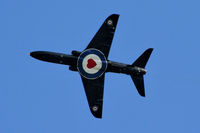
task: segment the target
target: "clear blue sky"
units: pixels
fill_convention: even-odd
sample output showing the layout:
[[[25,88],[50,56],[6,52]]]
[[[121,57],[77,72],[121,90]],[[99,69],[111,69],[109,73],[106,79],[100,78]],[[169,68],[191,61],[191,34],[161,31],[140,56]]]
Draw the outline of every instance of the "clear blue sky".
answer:
[[[200,2],[197,0],[138,0],[121,1],[111,0],[92,1],[86,0],[76,0],[72,1],[60,0],[0,0],[0,58],[1,62],[0,77],[0,133],[95,133],[123,133],[196,133],[200,132],[200,100],[199,96],[200,90],[200,51]],[[148,72],[145,76],[146,98],[140,97],[130,77],[126,75],[107,73],[104,91],[104,96],[103,119],[95,119],[90,112],[81,80],[78,73],[69,71],[67,66],[58,65],[39,61],[34,59],[29,56],[29,52],[39,50],[45,50],[65,53],[69,53],[73,50],[83,50],[88,44],[107,16],[114,13],[120,14],[117,28],[108,59],[130,64],[146,49],[152,47],[154,50],[146,68]]]

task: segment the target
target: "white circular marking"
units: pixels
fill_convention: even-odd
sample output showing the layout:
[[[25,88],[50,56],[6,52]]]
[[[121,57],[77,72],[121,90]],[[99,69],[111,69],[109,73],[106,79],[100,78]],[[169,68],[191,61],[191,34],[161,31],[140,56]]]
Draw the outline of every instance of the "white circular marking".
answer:
[[[112,25],[113,24],[112,20],[108,20],[107,23],[108,25]]]
[[[77,63],[77,68],[80,74],[85,78],[90,79],[94,79],[99,78],[104,72],[105,74],[105,72],[107,68],[107,61],[104,55],[100,50],[92,48],[88,49],[86,49],[86,50],[82,52],[78,58]],[[85,59],[86,55],[87,56],[89,55],[93,55],[97,56],[96,59],[91,58]],[[83,62],[84,58],[85,60],[83,64]]]
[[[102,67],[102,61],[101,60],[97,55],[93,54],[90,54],[88,55],[83,59],[82,66],[85,72],[89,73],[90,74],[94,74],[98,72]],[[87,61],[90,59],[91,59],[97,64],[93,67],[91,68],[87,68],[89,67],[87,66],[89,62]]]
[[[97,106],[93,106],[92,109],[95,113],[98,109],[98,107]]]

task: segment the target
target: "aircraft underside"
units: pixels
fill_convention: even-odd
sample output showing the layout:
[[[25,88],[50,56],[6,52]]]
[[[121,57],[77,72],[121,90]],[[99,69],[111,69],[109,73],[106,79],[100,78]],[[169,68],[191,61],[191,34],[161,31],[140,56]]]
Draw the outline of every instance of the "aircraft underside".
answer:
[[[31,52],[30,55],[35,58],[40,60],[58,64],[69,65],[69,70],[74,71],[78,71],[81,77],[84,87],[88,102],[91,113],[97,118],[102,118],[103,96],[105,73],[108,72],[127,74],[130,75],[138,91],[141,96],[145,96],[144,84],[144,80],[143,76],[146,72],[145,67],[148,60],[153,50],[152,48],[147,49],[133,64],[125,64],[112,61],[108,60],[108,57],[110,49],[119,17],[117,14],[113,14],[105,20],[100,28],[86,48],[82,52],[76,51],[72,51],[71,55],[59,53],[44,51],[39,51]]]

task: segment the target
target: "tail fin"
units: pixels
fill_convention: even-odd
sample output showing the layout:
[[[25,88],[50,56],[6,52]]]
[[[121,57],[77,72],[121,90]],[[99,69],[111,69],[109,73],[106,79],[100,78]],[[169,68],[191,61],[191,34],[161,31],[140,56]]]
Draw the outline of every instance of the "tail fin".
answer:
[[[131,65],[133,66],[142,67],[140,68],[145,68],[147,62],[153,50],[153,48],[151,48],[147,49],[135,62]]]
[[[136,87],[138,92],[141,96],[145,97],[144,81],[143,74],[138,74],[140,75],[131,75],[131,77]],[[150,56],[153,50],[153,48],[151,48],[147,49],[132,65],[132,66],[136,66],[141,68],[145,68],[145,67]]]

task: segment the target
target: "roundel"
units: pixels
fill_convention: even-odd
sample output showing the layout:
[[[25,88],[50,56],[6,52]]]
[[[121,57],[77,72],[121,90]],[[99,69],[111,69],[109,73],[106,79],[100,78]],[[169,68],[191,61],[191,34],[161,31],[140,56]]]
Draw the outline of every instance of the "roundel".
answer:
[[[107,67],[107,62],[105,57],[103,53],[100,51],[96,49],[88,49],[84,51],[83,51],[79,57],[77,63],[77,67],[80,74],[86,78],[91,79],[95,79],[101,76],[105,71]]]

